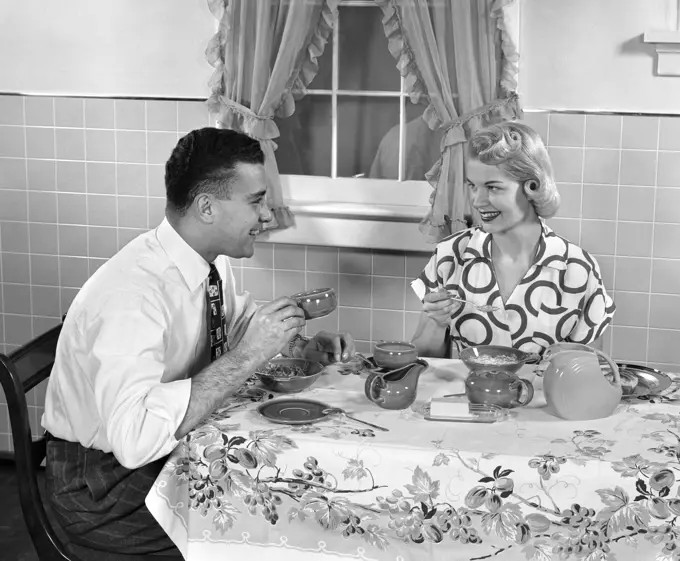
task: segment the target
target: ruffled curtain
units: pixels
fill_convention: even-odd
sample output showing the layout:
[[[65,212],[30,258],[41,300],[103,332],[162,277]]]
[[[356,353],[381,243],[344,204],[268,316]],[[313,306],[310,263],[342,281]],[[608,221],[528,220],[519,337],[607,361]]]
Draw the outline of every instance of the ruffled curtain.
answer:
[[[337,18],[337,0],[207,0],[211,11],[219,22],[219,29],[209,44],[205,57],[215,69],[210,83],[212,94],[208,101],[210,109],[218,115],[218,126],[238,130],[260,141],[265,157],[268,202],[274,216],[270,229],[282,229],[294,225],[294,219],[290,209],[284,205],[280,180],[274,152],[279,131],[273,117],[288,117],[295,111],[295,100],[305,95],[307,86],[318,72],[317,59],[321,56]]]
[[[440,158],[425,177],[433,187],[430,211],[419,227],[429,240],[435,242],[454,232],[467,227],[464,218],[468,204],[464,191],[464,145],[473,132],[491,123],[520,118],[522,114],[517,95],[518,54],[510,23],[512,14],[507,8],[516,0],[374,0],[383,10],[383,23],[390,51],[397,61],[397,67],[404,78],[412,103],[424,103],[428,105],[423,115],[431,130],[443,129]]]

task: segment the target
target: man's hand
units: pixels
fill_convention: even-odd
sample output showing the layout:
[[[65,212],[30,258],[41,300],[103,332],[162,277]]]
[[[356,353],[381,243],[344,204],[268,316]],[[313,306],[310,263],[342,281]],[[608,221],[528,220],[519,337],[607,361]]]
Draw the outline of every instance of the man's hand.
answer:
[[[427,315],[431,319],[441,326],[447,327],[450,321],[452,315],[456,310],[462,306],[461,302],[455,301],[450,298],[448,293],[444,288],[440,287],[437,291],[426,294],[424,298],[423,306],[423,310]]]
[[[261,362],[267,361],[285,348],[289,340],[303,328],[305,324],[304,314],[295,301],[287,297],[281,297],[258,308],[253,315],[245,333],[237,348],[242,349],[261,359]]]
[[[354,340],[350,333],[346,332],[340,332],[336,333],[324,331],[320,331],[311,339],[302,352],[302,358],[319,362],[324,365],[331,364],[335,362],[347,362],[354,356],[355,350]]]

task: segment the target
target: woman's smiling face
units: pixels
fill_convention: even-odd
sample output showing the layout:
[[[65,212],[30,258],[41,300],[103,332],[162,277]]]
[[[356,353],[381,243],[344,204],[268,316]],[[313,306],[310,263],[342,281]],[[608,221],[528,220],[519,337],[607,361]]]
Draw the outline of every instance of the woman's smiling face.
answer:
[[[491,233],[504,233],[521,223],[536,220],[536,214],[533,206],[525,194],[523,186],[497,166],[484,164],[475,158],[470,158],[467,162],[467,175],[466,182],[472,208],[478,213],[484,231]]]

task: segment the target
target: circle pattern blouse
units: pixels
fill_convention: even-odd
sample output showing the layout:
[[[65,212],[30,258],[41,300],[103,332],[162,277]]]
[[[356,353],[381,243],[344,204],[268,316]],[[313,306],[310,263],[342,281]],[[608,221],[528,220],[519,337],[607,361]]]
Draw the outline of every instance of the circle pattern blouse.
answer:
[[[442,287],[468,301],[479,305],[486,304],[496,307],[497,311],[483,313],[468,303],[460,307],[451,316],[450,333],[452,346],[459,351],[470,346],[489,344],[509,346],[529,352],[541,352],[553,343],[565,341],[587,344],[596,340],[610,323],[616,308],[613,301],[606,292],[598,263],[588,252],[554,233],[542,220],[542,232],[534,262],[505,303],[501,297],[491,259],[492,236],[478,227],[458,232],[440,242],[422,273],[410,284],[421,302],[427,293]]]

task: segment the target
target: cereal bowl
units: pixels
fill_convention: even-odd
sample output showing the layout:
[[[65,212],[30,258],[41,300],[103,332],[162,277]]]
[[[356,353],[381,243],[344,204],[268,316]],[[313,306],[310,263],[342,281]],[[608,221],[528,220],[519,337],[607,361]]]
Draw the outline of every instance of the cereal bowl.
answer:
[[[493,370],[497,372],[516,373],[526,362],[538,360],[539,356],[537,354],[529,353],[510,347],[495,345],[480,345],[466,348],[460,353],[459,357],[471,372],[477,372]]]
[[[272,391],[280,393],[297,393],[306,389],[313,385],[325,367],[320,363],[303,359],[285,358],[273,358],[255,372],[265,388]]]
[[[373,358],[376,364],[380,367],[392,370],[401,368],[410,364],[415,363],[418,358],[418,354],[417,347],[409,342],[401,341],[383,341],[375,345],[373,353]]]
[[[337,297],[334,288],[320,288],[298,293],[291,296],[291,297],[303,311],[306,319],[313,319],[323,317],[334,311],[337,307]]]

